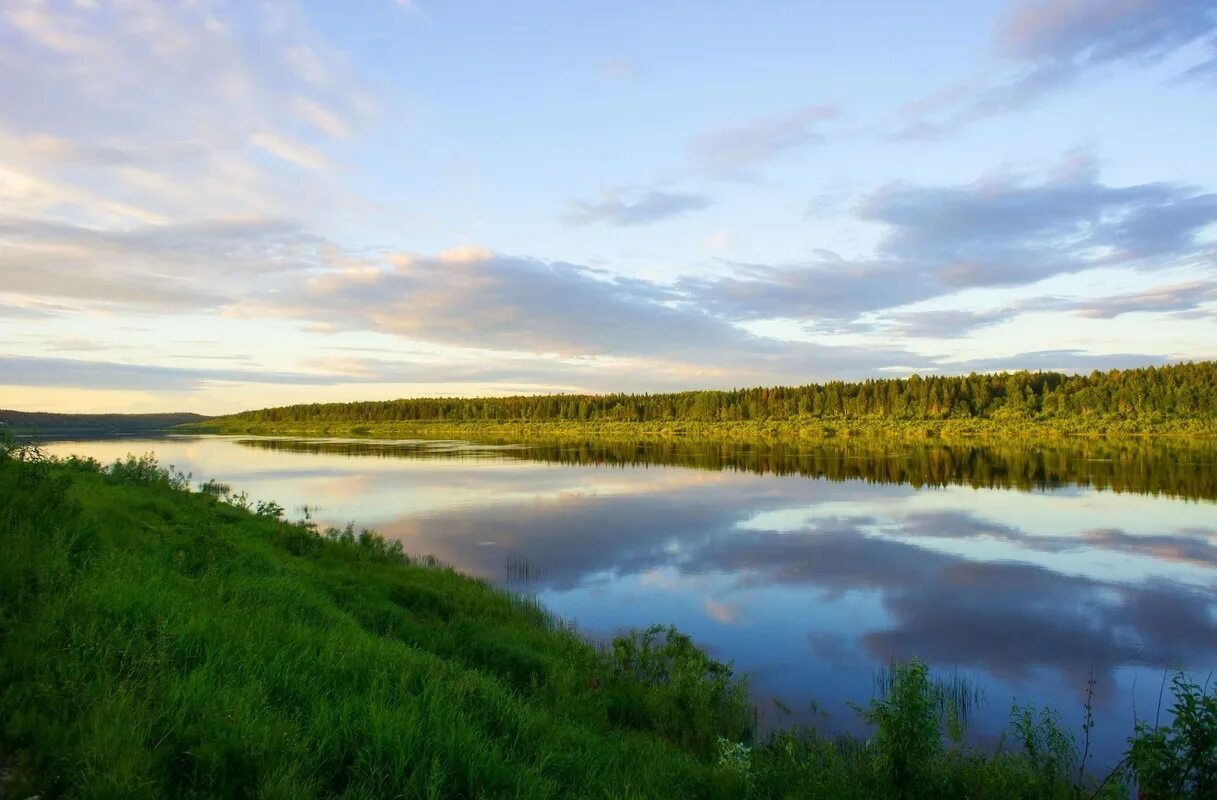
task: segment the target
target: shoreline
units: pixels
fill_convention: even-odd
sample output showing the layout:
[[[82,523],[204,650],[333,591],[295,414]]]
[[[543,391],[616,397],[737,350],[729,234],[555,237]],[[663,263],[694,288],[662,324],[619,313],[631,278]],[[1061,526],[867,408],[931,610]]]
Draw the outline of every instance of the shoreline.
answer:
[[[994,439],[1138,439],[1198,440],[1217,439],[1217,421],[1191,419],[1145,422],[1123,419],[1070,420],[1063,424],[1054,420],[1013,422],[978,419],[898,421],[846,418],[755,422],[695,422],[672,420],[648,422],[480,421],[327,422],[323,423],[215,421],[174,426],[163,432],[231,435],[314,436],[361,438],[427,438],[501,442],[522,440],[553,441],[587,438],[611,441],[679,440],[692,441],[730,441],[763,443],[797,441],[818,442],[883,439],[897,441],[960,441]]]

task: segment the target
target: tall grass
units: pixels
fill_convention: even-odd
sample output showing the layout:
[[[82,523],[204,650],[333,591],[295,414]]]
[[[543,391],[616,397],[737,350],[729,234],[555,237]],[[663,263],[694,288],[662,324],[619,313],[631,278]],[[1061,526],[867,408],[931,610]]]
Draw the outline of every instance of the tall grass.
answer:
[[[629,634],[598,650],[532,601],[457,573],[432,559],[415,559],[372,532],[285,521],[279,505],[250,503],[221,484],[190,492],[189,477],[159,467],[151,457],[131,457],[106,467],[85,459],[50,460],[32,448],[0,447],[0,773],[0,797],[382,797],[1033,798],[1124,797],[1137,781],[1149,797],[1211,797],[1214,696],[1180,678],[1172,724],[1138,730],[1124,768],[1105,783],[1077,769],[1077,749],[1052,715],[1028,709],[1015,715],[1011,736],[1021,747],[975,753],[953,736],[940,689],[919,661],[892,667],[887,691],[863,710],[874,731],[867,739],[827,738],[813,730],[788,730],[756,742],[745,683],[678,631],[663,626]]]

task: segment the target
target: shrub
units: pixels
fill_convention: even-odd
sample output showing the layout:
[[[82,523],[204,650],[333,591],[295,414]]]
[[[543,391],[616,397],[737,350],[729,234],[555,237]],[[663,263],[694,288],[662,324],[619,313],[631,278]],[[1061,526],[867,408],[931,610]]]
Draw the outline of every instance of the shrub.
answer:
[[[138,457],[129,453],[125,459],[118,459],[104,471],[109,481],[113,483],[155,486],[165,486],[172,489],[185,491],[189,489],[191,476],[177,471],[171,466],[167,469],[161,467],[154,454],[148,452]]]
[[[1038,709],[1031,704],[1021,706],[1016,704],[1011,709],[1010,725],[1022,747],[1035,789],[1042,796],[1049,797],[1056,796],[1070,787],[1070,774],[1077,757],[1075,741],[1072,736],[1061,728],[1058,713],[1047,709]]]
[[[1128,756],[1129,768],[1140,788],[1141,796],[1149,800],[1181,800],[1185,798],[1217,798],[1217,688],[1206,694],[1206,689],[1178,674],[1172,679],[1173,721],[1168,727],[1139,722],[1130,741]]]
[[[720,736],[735,741],[751,741],[752,719],[745,680],[734,677],[732,666],[712,659],[676,628],[656,625],[641,632],[631,632],[613,639],[610,661],[611,672],[618,678],[615,714],[621,721],[641,727],[653,728],[669,739],[705,755],[714,753]]]
[[[921,660],[893,666],[891,690],[886,697],[874,700],[863,716],[876,727],[876,734],[871,743],[877,752],[875,765],[881,779],[899,798],[936,797],[940,794],[934,769],[943,751],[939,723],[937,690],[930,680],[927,667]]]

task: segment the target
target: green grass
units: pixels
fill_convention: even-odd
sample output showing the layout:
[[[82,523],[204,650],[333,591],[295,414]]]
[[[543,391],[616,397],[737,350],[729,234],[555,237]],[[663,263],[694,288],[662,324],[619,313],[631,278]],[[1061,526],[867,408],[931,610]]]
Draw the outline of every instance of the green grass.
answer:
[[[923,664],[897,666],[884,695],[865,709],[876,733],[867,743],[792,730],[764,742],[752,741],[746,686],[676,630],[659,628],[624,636],[600,649],[527,600],[428,561],[415,561],[375,534],[285,522],[271,502],[253,509],[218,483],[192,493],[185,478],[163,471],[150,459],[129,458],[104,469],[91,461],[42,459],[34,449],[0,446],[0,790],[2,797],[409,797],[631,798],[728,797],[1091,797],[1099,779],[1078,776],[1076,752],[1051,717],[1037,718],[1014,740],[1051,745],[980,754],[961,745]],[[1193,706],[1191,727],[1147,729],[1131,762],[1145,773],[1174,764],[1204,764],[1214,698],[1184,681],[1176,693]],[[1205,797],[1210,777],[1200,772],[1165,786],[1181,797]],[[1101,787],[1102,796],[1124,796],[1124,771]]]

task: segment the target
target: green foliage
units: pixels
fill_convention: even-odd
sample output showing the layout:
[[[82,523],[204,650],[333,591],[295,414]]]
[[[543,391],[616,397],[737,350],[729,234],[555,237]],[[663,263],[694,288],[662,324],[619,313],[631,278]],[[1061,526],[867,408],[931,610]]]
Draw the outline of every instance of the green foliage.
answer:
[[[940,797],[942,787],[938,785],[935,767],[942,753],[938,691],[930,681],[928,668],[924,663],[915,660],[910,663],[896,666],[891,690],[886,697],[874,701],[864,716],[877,729],[872,743],[878,753],[875,764],[883,782],[899,800]]]
[[[200,484],[199,491],[204,494],[220,499],[226,499],[232,494],[230,485],[212,479]]]
[[[1032,704],[1016,705],[1011,708],[1011,727],[1026,759],[1032,784],[1037,792],[1046,797],[1067,796],[1071,785],[1071,771],[1077,759],[1076,745],[1073,737],[1061,727],[1058,713],[1049,709],[1038,709]]]
[[[1175,700],[1172,710],[1173,722],[1166,727],[1139,721],[1130,743],[1128,758],[1129,768],[1146,800],[1181,800],[1185,798],[1217,798],[1217,688],[1209,692],[1179,674],[1172,679],[1172,690]]]
[[[264,517],[274,519],[281,519],[285,513],[285,509],[277,503],[272,501],[258,501],[255,508],[255,514],[260,517]]]
[[[613,639],[611,652],[612,679],[607,688],[610,698],[610,716],[620,723],[639,728],[650,727],[665,737],[700,754],[708,755],[720,746],[718,739],[740,740],[750,737],[752,717],[745,680],[736,678],[730,665],[713,660],[688,637],[672,627],[656,625],[640,632],[631,632]]]
[[[109,482],[121,484],[136,484],[150,486],[161,486],[176,490],[185,490],[189,488],[191,475],[178,472],[171,466],[167,469],[162,469],[153,453],[147,453],[140,456],[129,454],[123,459],[118,459],[104,471]]]

